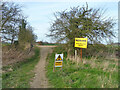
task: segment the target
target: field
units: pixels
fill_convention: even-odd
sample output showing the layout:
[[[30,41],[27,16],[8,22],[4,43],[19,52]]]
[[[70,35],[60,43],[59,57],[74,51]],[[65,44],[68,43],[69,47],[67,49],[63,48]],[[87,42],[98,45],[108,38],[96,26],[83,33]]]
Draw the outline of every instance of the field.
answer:
[[[39,48],[36,48],[34,49],[35,55],[30,58],[29,58],[24,61],[11,65],[10,65],[3,67],[3,69],[4,71],[9,70],[9,71],[3,73],[2,76],[3,81],[2,82],[2,88],[30,88],[30,82],[34,76],[34,74],[33,70],[35,66],[38,62],[40,57],[39,58],[40,53]]]
[[[96,57],[92,57],[84,56],[83,58],[83,62],[78,64],[77,64],[71,60],[67,59],[67,53],[63,48],[61,51],[61,47],[56,47],[53,53],[48,55],[47,61],[49,62],[46,68],[47,72],[47,76],[49,80],[49,83],[56,88],[118,88],[118,59],[116,58],[111,58],[99,57],[99,55],[96,59]],[[55,53],[61,53],[63,52],[64,54],[63,67],[62,71],[61,68],[56,68],[55,72],[53,72],[53,68],[54,64]]]

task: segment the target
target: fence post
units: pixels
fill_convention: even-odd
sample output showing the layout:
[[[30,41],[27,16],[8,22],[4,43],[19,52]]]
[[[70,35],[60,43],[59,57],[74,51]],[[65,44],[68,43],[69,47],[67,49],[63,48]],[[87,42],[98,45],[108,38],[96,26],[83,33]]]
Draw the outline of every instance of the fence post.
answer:
[[[75,61],[77,58],[77,50],[75,50]]]

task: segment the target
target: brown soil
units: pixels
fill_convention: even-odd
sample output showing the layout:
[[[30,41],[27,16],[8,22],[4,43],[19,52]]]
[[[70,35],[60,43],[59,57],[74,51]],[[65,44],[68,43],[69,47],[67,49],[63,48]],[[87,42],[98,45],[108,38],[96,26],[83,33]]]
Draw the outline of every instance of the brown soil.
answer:
[[[33,82],[31,82],[31,88],[50,88],[51,87],[48,83],[48,79],[46,77],[46,72],[45,68],[46,64],[46,58],[48,54],[48,53],[52,53],[52,47],[55,47],[53,46],[39,46],[40,48],[40,60],[36,66],[35,69],[34,73],[35,71],[35,76]]]

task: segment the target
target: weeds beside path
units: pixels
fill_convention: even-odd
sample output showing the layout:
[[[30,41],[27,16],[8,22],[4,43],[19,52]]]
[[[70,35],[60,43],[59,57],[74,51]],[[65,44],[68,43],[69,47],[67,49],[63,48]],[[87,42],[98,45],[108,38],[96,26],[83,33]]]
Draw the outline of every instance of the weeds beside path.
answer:
[[[24,61],[14,65],[15,66],[10,66],[10,65],[3,68],[4,69],[10,69],[13,71],[6,72],[2,74],[2,80],[3,78],[2,83],[2,88],[30,88],[30,84],[29,83],[34,76],[33,70],[35,66],[38,62],[39,58],[39,53],[40,49],[36,47],[34,51],[35,51],[35,55],[28,59],[27,59]]]
[[[83,61],[85,61],[85,63],[79,63],[78,65],[74,62],[70,61],[72,60],[67,59],[67,52],[64,51],[66,50],[59,51],[63,48],[58,47],[54,49],[53,53],[48,55],[47,61],[49,62],[46,68],[47,68],[47,76],[49,80],[50,84],[51,84],[55,87],[53,88],[118,88],[118,61],[115,59],[99,59],[101,58],[95,59],[95,60],[91,58],[92,59],[87,59],[83,58]],[[63,53],[64,55],[63,63],[63,67],[61,71],[61,68],[56,68],[55,72],[53,72],[54,61],[55,57],[55,53]]]

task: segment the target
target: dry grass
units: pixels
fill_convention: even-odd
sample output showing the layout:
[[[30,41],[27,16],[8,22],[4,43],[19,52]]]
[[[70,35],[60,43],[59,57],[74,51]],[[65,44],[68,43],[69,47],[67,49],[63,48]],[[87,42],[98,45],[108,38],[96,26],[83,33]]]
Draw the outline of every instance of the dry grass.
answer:
[[[13,47],[9,49],[9,47],[3,47],[2,50],[2,60],[3,66],[5,66],[16,63],[17,62],[22,61],[26,58],[30,57],[34,55],[34,53],[32,50],[29,54],[29,49],[22,50],[15,48],[13,48]]]

